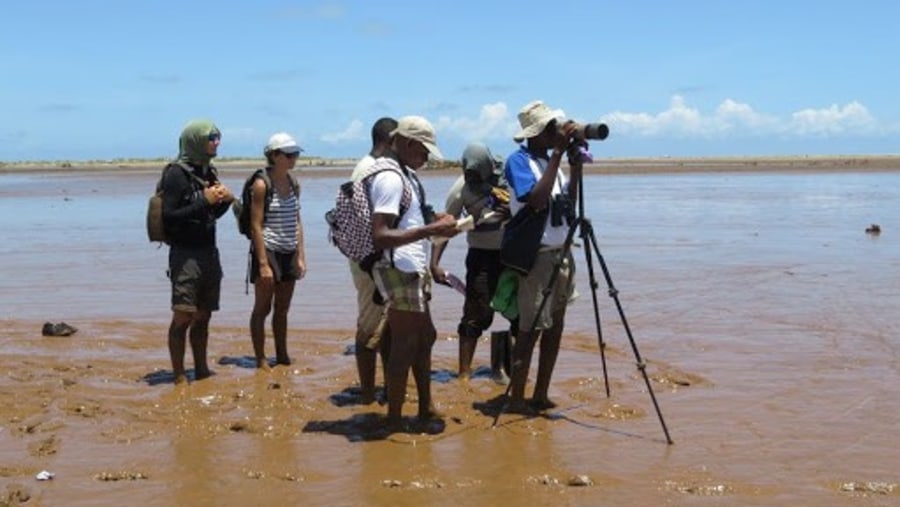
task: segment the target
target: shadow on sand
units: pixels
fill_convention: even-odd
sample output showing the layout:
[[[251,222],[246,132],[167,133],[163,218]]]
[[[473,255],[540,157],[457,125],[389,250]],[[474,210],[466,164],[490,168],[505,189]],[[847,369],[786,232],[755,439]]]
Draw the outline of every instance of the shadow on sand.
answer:
[[[156,370],[141,376],[140,381],[144,382],[150,386],[154,386],[164,384],[174,384],[175,378],[173,372],[170,370]],[[185,371],[189,382],[193,382],[197,380],[195,370],[193,369],[189,369]],[[214,376],[216,375],[215,371],[210,371],[210,376]]]
[[[433,419],[426,421],[420,421],[415,418],[404,417],[400,428],[391,428],[388,424],[385,414],[366,413],[352,415],[346,419],[338,420],[311,420],[303,428],[303,433],[312,433],[321,432],[345,437],[349,442],[362,442],[384,440],[398,433],[416,435],[437,435],[444,432],[446,424],[443,419]]]

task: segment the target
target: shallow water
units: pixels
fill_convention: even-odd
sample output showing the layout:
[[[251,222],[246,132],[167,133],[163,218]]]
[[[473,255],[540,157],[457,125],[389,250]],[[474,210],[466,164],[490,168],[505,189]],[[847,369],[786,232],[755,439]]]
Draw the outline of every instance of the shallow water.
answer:
[[[900,437],[898,302],[900,173],[821,173],[715,173],[586,176],[586,216],[591,218],[604,262],[593,261],[612,398],[606,398],[584,248],[576,249],[580,298],[572,305],[551,394],[560,406],[549,418],[502,417],[496,430],[480,404],[503,392],[481,376],[464,388],[454,377],[456,343],[452,338],[463,299],[450,289],[436,286],[433,310],[441,338],[435,349],[435,398],[448,415],[433,434],[380,435],[374,428],[384,407],[341,406],[336,395],[355,382],[353,359],[342,353],[351,340],[355,300],[345,260],[325,239],[324,215],[342,178],[301,175],[309,276],[297,288],[291,315],[290,348],[296,364],[265,375],[249,368],[244,357],[252,352],[245,330],[252,298],[244,294],[246,245],[229,214],[220,221],[219,240],[224,270],[222,310],[213,317],[210,353],[218,375],[173,391],[164,339],[169,316],[165,250],[145,241],[145,203],[158,175],[152,173],[0,174],[0,223],[7,239],[0,244],[0,316],[7,331],[0,335],[5,374],[0,378],[0,486],[17,487],[45,505],[105,505],[121,502],[167,505],[342,504],[557,503],[575,505],[707,505],[714,496],[729,505],[845,505],[855,498],[869,506],[900,503]],[[647,372],[675,445],[668,446],[636,363],[633,345],[648,363]],[[65,321],[81,329],[71,338],[41,338],[43,321]],[[440,205],[453,178],[431,175],[423,179],[431,200]],[[452,240],[443,265],[462,275],[465,241]],[[602,271],[607,268],[633,336],[626,335]],[[232,189],[239,189],[244,172],[230,170],[223,178]],[[58,473],[53,482],[35,483],[33,474],[44,469]],[[593,486],[566,486],[575,475],[589,475]],[[487,363],[487,343],[480,344],[475,364]],[[882,227],[879,237],[863,233],[872,222]],[[124,480],[98,480],[104,473],[123,475]]]

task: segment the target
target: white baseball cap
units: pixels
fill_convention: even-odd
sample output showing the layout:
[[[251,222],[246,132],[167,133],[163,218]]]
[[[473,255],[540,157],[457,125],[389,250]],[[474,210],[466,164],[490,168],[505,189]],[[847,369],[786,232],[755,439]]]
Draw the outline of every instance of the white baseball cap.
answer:
[[[439,160],[443,159],[443,156],[436,144],[436,136],[434,128],[424,117],[418,116],[406,116],[398,119],[398,126],[391,132],[391,136],[397,135],[420,142],[426,147],[432,157]]]
[[[303,150],[291,136],[284,132],[279,132],[272,135],[269,139],[265,147],[264,152],[266,154],[276,151],[293,154],[303,152]]]

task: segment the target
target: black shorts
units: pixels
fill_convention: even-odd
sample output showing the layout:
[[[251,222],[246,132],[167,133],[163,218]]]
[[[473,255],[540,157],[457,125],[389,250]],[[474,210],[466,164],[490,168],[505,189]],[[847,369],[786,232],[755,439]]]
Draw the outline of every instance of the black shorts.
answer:
[[[172,246],[169,253],[169,276],[172,289],[171,300],[172,310],[176,311],[193,312],[200,310],[215,311],[219,310],[220,291],[222,272],[218,251],[215,247],[204,247],[200,248]]]
[[[493,319],[494,311],[490,304],[497,286],[502,267],[500,263],[499,250],[489,250],[469,248],[466,258],[466,291],[462,317],[457,330],[460,336],[472,338],[480,337],[483,332],[491,326]]]
[[[277,252],[267,249],[266,253],[269,265],[272,270],[275,283],[290,281],[295,281],[299,279],[299,270],[297,264],[298,251],[296,250],[291,253],[283,253]],[[256,255],[251,251],[250,282],[254,284],[259,277],[259,264]]]

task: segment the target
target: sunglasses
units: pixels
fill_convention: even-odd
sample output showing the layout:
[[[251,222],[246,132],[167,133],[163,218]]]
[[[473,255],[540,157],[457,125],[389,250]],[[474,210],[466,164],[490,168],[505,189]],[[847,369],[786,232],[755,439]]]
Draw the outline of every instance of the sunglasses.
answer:
[[[280,153],[287,158],[291,159],[295,159],[299,156],[299,152],[285,152],[281,151]]]
[[[208,141],[212,142],[217,141],[221,139],[221,134],[219,133],[210,133],[208,136]]]

